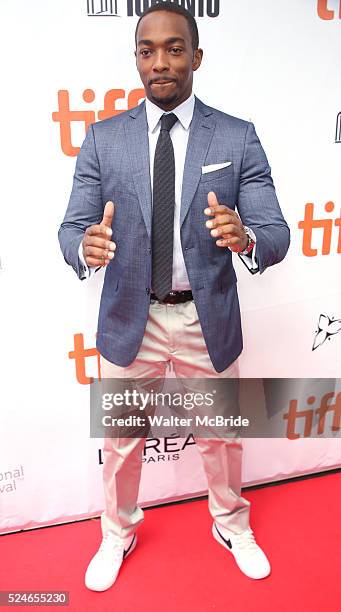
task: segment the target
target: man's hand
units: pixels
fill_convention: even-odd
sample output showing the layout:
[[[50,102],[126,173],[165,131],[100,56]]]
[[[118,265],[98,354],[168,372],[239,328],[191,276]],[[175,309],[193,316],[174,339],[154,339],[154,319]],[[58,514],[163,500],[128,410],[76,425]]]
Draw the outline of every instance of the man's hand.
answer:
[[[242,251],[247,247],[248,241],[248,237],[244,230],[243,225],[237,213],[224,205],[220,205],[214,192],[210,192],[208,195],[208,203],[209,207],[204,211],[207,216],[214,216],[214,219],[206,222],[206,227],[210,229],[213,237],[218,239],[216,243],[218,247],[228,247],[233,251],[238,253]]]
[[[116,244],[110,240],[112,233],[111,227],[114,214],[114,202],[108,201],[105,206],[103,218],[100,224],[91,226],[86,230],[82,245],[84,259],[89,267],[94,267],[107,266],[114,256],[114,252],[116,249]]]

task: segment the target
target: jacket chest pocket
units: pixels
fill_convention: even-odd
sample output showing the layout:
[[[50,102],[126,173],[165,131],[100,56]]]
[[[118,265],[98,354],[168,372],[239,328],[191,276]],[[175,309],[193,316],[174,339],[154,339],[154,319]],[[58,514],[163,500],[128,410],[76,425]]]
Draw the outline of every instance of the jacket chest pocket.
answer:
[[[228,206],[231,207],[235,205],[236,198],[235,189],[234,172],[231,166],[211,173],[203,174],[199,182],[199,193],[201,198],[203,197],[207,200],[207,195],[211,190],[215,193],[219,202]]]
[[[201,174],[200,183],[206,183],[215,181],[220,180],[233,181],[234,173],[233,164],[228,165],[230,166],[216,170]]]

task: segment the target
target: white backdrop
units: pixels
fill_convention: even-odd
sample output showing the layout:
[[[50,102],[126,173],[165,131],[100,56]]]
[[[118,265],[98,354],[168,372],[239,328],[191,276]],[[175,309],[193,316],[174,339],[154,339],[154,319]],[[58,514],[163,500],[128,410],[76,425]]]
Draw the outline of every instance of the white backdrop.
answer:
[[[88,439],[89,376],[98,376],[95,338],[102,273],[82,284],[62,259],[56,233],[65,211],[71,187],[76,152],[85,135],[85,121],[96,121],[105,112],[127,108],[128,98],[133,105],[141,86],[134,64],[133,37],[137,16],[126,16],[130,4],[138,9],[141,3],[117,0],[117,16],[87,14],[87,0],[1,0],[0,40],[2,63],[1,123],[2,221],[0,228],[1,338],[0,530],[4,532],[95,515],[103,508],[100,455],[101,440]],[[240,361],[242,377],[338,377],[341,373],[341,233],[340,142],[335,142],[337,116],[341,109],[341,23],[338,0],[246,0],[242,2],[226,0],[219,2],[203,2],[206,16],[197,18],[205,60],[195,79],[195,93],[206,103],[253,122],[269,158],[282,210],[292,230],[292,245],[285,262],[253,278],[236,257],[236,265],[246,347]],[[341,447],[339,439],[271,440],[245,440],[244,484],[252,484],[337,467],[341,462]],[[196,446],[178,441],[178,449],[165,449],[161,440],[158,450],[147,449],[139,499],[145,505],[200,494],[207,488]],[[325,220],[325,227],[313,227],[311,237],[299,227],[311,203],[315,220]],[[69,96],[70,110],[88,115],[61,115],[60,103]],[[320,333],[318,349],[311,351],[321,315],[321,325],[330,335]],[[207,9],[220,6],[218,17],[207,17]],[[100,2],[94,3],[94,11],[100,10]],[[199,1],[186,3],[199,8]],[[78,369],[76,374],[75,343]]]

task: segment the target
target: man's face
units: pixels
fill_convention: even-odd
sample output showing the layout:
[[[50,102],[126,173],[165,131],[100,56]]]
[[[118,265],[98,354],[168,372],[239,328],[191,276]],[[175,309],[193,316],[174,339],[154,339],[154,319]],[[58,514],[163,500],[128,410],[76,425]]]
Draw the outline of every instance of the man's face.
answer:
[[[192,94],[193,72],[199,68],[202,58],[202,53],[200,49],[193,51],[191,33],[186,18],[180,15],[165,11],[158,11],[145,16],[138,27],[137,36],[136,61],[138,70],[148,99],[166,111],[170,111],[187,99]]]

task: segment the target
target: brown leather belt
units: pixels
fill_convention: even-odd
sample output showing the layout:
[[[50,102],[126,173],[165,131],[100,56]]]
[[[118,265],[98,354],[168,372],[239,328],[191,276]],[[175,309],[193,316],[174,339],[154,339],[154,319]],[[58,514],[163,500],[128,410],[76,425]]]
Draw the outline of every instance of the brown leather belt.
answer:
[[[160,303],[169,304],[173,304],[184,303],[193,300],[193,296],[191,291],[187,290],[188,291],[173,291],[167,294],[167,295],[161,302],[153,292],[150,297],[151,301],[156,301]]]

